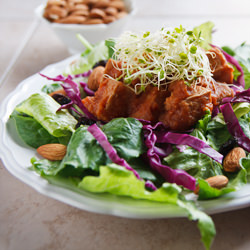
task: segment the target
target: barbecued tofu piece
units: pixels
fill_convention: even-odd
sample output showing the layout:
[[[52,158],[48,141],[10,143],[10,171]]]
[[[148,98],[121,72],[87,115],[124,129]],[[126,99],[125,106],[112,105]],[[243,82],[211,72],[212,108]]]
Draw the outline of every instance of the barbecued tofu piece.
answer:
[[[122,74],[121,65],[121,61],[116,61],[112,59],[109,59],[105,67],[104,74],[105,75],[107,75],[111,77],[112,78],[117,80],[117,78],[119,78]]]
[[[160,114],[164,109],[164,102],[166,98],[169,94],[169,92],[165,90],[158,90],[158,87],[152,86],[147,86],[146,90],[140,94],[135,97],[131,102],[129,108],[130,109],[129,114],[130,117],[147,120],[153,122],[157,122]]]
[[[172,130],[183,131],[187,130],[193,127],[198,120],[202,118],[207,110],[212,111],[213,107],[211,95],[211,91],[207,88],[193,84],[189,86],[182,80],[171,83],[168,89],[172,94],[168,97],[167,97],[164,104],[165,110],[160,116],[159,119],[161,122]]]
[[[217,48],[212,48],[208,51],[207,56],[208,58],[210,63],[210,67],[212,71],[214,79],[219,82],[231,84],[233,83],[233,71],[234,71],[233,67],[228,64],[222,52]]]
[[[232,88],[229,87],[228,84],[224,83],[216,82],[216,81],[212,79],[210,82],[206,82],[204,78],[202,78],[201,77],[199,86],[200,85],[203,87],[209,88],[211,91],[212,102],[214,106],[216,106],[220,104],[223,98],[228,97],[232,97],[234,96],[234,92]]]
[[[95,95],[91,97],[89,96],[83,99],[82,102],[83,104],[88,110],[91,113],[99,120],[107,122],[114,118],[121,117],[128,117],[128,106],[132,98],[134,98],[135,94],[133,91],[121,82],[108,78],[103,80],[98,89],[95,93]]]

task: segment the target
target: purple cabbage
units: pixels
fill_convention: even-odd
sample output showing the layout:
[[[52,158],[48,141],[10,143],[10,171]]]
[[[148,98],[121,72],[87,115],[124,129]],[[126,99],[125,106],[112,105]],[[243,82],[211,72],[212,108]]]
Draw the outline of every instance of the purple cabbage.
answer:
[[[196,179],[183,170],[176,169],[176,170],[168,166],[162,164],[161,161],[160,157],[157,153],[155,149],[155,145],[157,141],[157,137],[153,130],[158,127],[161,127],[161,124],[157,123],[154,127],[148,124],[143,126],[145,138],[145,145],[146,145],[148,149],[146,155],[146,157],[152,169],[160,174],[167,181],[171,183],[175,183],[184,187],[191,190],[194,190],[195,188]]]
[[[137,171],[136,171],[127,163],[125,159],[119,157],[119,156],[116,150],[109,142],[106,136],[100,128],[95,124],[94,124],[90,126],[89,125],[88,130],[94,137],[96,139],[107,154],[111,161],[116,164],[124,167],[128,170],[133,172],[136,177],[140,180],[142,180]],[[145,184],[145,186],[153,190],[155,190],[157,189],[152,182],[148,181]]]
[[[220,107],[229,132],[236,140],[239,146],[240,146],[247,151],[250,152],[250,140],[244,133],[234,112],[232,107],[230,103],[226,103]]]
[[[203,141],[198,138],[188,134],[175,133],[171,132],[166,132],[165,134],[161,134],[157,139],[157,142],[163,143],[167,143],[179,145],[185,145],[189,146],[193,148],[199,152],[207,155],[208,156],[221,164],[223,159],[223,155],[222,155],[207,144]]]
[[[77,83],[73,81],[71,76],[65,77],[61,75],[59,75],[56,77],[49,77],[44,75],[40,73],[40,75],[48,79],[48,80],[59,81],[63,82],[61,85],[64,89],[67,95],[72,101],[75,104],[81,109],[88,119],[96,120],[96,118],[86,109],[81,100],[80,91]]]
[[[245,102],[246,102],[250,103],[250,89],[248,89],[240,92],[237,92],[235,96],[233,97],[229,97],[223,98],[222,102],[223,104],[231,102],[229,103]]]
[[[84,82],[80,82],[80,84],[84,91],[88,96],[94,96],[95,92],[89,89],[87,85],[88,84]]]

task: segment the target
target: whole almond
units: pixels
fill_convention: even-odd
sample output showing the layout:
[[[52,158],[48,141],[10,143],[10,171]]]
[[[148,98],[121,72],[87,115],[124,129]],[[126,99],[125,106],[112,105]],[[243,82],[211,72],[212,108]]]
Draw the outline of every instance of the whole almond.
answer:
[[[71,16],[83,16],[87,17],[89,15],[89,11],[87,10],[77,10],[70,13]]]
[[[86,17],[82,16],[79,16],[72,15],[68,16],[62,19],[60,19],[57,21],[58,23],[71,24],[82,24],[86,21]]]
[[[78,4],[76,5],[75,5],[69,8],[69,12],[73,12],[79,10],[89,11],[89,7],[85,4]]]
[[[58,144],[54,143],[55,144],[46,144],[39,147],[37,149],[38,154],[47,159],[52,161],[61,160],[63,159],[66,153],[67,149],[67,147],[66,146],[62,144]]]
[[[48,0],[47,5],[47,7],[54,5],[57,5],[61,7],[65,7],[66,5],[66,1],[62,0]]]
[[[108,0],[101,0],[97,1],[94,5],[94,8],[105,8],[109,7],[110,3],[110,1]]]
[[[226,176],[222,175],[216,175],[218,176],[213,176],[206,179],[206,180],[211,187],[215,188],[220,189],[226,186],[227,186],[228,182],[228,178]]]
[[[49,19],[56,20],[60,18],[63,18],[67,16],[68,12],[65,8],[57,6],[58,5],[54,5],[54,6],[49,7],[51,8],[46,9],[44,13],[44,17]]]
[[[116,8],[112,7],[109,7],[105,9],[105,13],[110,16],[116,16],[118,14],[118,10]]]
[[[246,157],[245,150],[240,147],[235,147],[237,148],[233,148],[226,156],[223,161],[223,169],[227,172],[236,172],[240,170],[241,168],[239,163],[240,159]]]
[[[220,189],[226,186],[227,186],[228,182],[229,181],[227,177],[223,175],[216,175],[218,176],[213,176],[206,179],[207,183],[212,187],[218,189]],[[197,185],[194,191],[195,194],[198,194],[199,192],[199,185]]]
[[[107,24],[115,21],[116,19],[116,17],[114,16],[105,16],[103,19],[104,23]]]
[[[98,18],[91,18],[93,19],[88,19],[83,23],[86,24],[102,24],[103,22],[103,20]]]
[[[100,9],[96,8],[94,8],[90,11],[89,16],[91,18],[99,18],[101,19],[105,17],[106,15],[104,11]]]

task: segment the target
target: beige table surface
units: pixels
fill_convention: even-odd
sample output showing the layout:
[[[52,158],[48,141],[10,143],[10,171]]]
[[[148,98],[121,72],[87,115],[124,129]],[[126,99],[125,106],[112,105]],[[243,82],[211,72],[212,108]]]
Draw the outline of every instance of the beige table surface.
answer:
[[[133,249],[144,250],[154,249],[159,250],[167,249],[174,250],[182,249],[189,250],[203,249],[195,222],[191,222],[184,218],[180,218],[149,220],[129,219],[110,216],[83,211],[42,195],[37,192],[11,175],[0,161],[0,250],[41,250],[46,249],[75,250],[79,249],[90,250],[119,250],[129,250]],[[0,0],[0,101],[17,86],[20,81],[42,69],[47,65],[61,60],[69,56],[67,49],[46,24],[36,21],[33,14],[34,8],[40,4],[40,0]],[[212,0],[208,1],[162,0],[136,0],[137,14],[131,22],[127,24],[127,29],[138,30],[154,30],[165,25],[172,26],[182,24],[186,26],[193,26],[205,21],[211,20],[215,22],[217,31],[214,35],[214,43],[221,45],[229,45],[233,47],[245,41],[250,42],[250,1],[244,0],[232,1]],[[250,249],[250,207],[244,209],[223,213],[212,216],[217,229],[217,234],[212,249],[230,249],[245,250]]]

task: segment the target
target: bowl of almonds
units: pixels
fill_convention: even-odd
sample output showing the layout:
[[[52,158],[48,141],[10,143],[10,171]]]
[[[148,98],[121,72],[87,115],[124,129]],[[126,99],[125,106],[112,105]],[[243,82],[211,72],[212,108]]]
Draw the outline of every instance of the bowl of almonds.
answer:
[[[44,4],[39,6],[35,11],[36,15],[48,23],[58,36],[66,45],[68,48],[70,53],[75,54],[83,51],[84,49],[80,41],[76,38],[76,34],[79,34],[86,38],[90,43],[95,44],[106,39],[116,37],[123,31],[128,21],[134,13],[135,10],[133,4],[133,0],[49,0]]]

